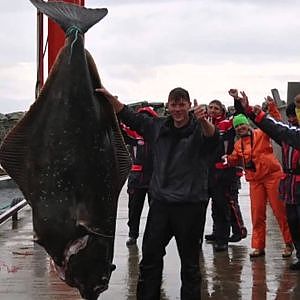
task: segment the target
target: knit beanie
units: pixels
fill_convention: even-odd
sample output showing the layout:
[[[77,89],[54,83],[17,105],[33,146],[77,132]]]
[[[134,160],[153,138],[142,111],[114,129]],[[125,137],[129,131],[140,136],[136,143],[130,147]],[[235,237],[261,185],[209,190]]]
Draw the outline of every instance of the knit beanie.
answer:
[[[249,122],[248,119],[245,115],[241,114],[237,114],[239,115],[234,116],[233,121],[233,125],[235,128],[240,125],[244,124],[248,124],[249,126]]]

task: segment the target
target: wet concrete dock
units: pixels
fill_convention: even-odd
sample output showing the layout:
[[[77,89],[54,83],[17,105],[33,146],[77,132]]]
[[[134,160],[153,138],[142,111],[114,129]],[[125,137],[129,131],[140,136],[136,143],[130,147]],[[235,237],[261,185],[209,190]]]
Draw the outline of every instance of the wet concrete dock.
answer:
[[[300,272],[291,271],[287,268],[294,258],[285,259],[281,257],[283,242],[276,221],[268,209],[266,256],[250,260],[249,255],[251,234],[250,209],[247,183],[243,182],[240,197],[240,203],[247,228],[249,233],[247,238],[238,243],[230,244],[228,252],[214,253],[212,244],[204,243],[199,255],[203,277],[203,299],[258,300],[272,299],[283,300],[293,300],[300,299]],[[47,255],[44,250],[32,241],[31,211],[28,206],[19,215],[19,222],[14,224],[10,221],[0,226],[0,299],[19,300],[81,299],[76,289],[72,289],[59,280],[51,266]],[[109,289],[101,295],[98,299],[109,300],[134,300],[137,279],[138,265],[141,253],[141,237],[138,241],[138,246],[129,248],[125,246],[127,235],[127,196],[126,191],[124,187],[120,199],[118,213],[114,262],[118,266],[111,278]],[[180,266],[174,239],[168,246],[165,261],[162,290],[162,299],[169,300],[179,299],[180,280],[179,273]],[[212,224],[209,209],[207,216],[206,234],[211,232]],[[144,208],[141,227],[141,236],[143,231],[148,208]]]

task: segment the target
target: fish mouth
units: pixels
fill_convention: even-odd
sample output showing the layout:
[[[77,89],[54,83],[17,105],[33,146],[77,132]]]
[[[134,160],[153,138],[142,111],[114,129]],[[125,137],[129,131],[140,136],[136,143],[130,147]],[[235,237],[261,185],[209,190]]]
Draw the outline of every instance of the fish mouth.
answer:
[[[98,295],[108,289],[109,277],[105,276],[102,276],[101,281],[101,283],[97,285],[93,288],[94,293]]]
[[[78,252],[86,247],[89,236],[87,235],[86,235],[82,237],[75,240],[66,247],[64,252],[64,256],[65,258],[62,266],[57,265],[53,259],[50,260],[51,264],[54,268],[56,272],[60,279],[66,282],[66,271],[70,257],[77,254]]]
[[[83,298],[83,299],[94,300],[98,299],[99,295],[104,292],[104,291],[108,289],[108,284],[103,284],[105,285],[99,285],[94,287],[92,291],[83,290],[79,289],[80,293]]]
[[[103,292],[108,289],[108,284],[107,284],[100,286],[96,286],[94,289],[94,293],[98,295],[102,293]]]

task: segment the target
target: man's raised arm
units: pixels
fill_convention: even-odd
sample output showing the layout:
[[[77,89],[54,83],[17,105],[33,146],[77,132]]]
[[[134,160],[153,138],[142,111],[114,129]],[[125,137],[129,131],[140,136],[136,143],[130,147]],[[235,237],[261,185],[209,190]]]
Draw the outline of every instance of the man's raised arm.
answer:
[[[98,88],[94,90],[99,93],[100,93],[110,102],[113,107],[115,112],[118,113],[123,109],[124,105],[124,104],[119,101],[116,96],[114,96],[104,88]]]
[[[246,95],[239,99],[240,103],[243,108],[245,114],[263,131],[274,140],[284,142],[296,148],[300,149],[300,129],[297,127],[291,127],[283,122],[274,120],[272,117],[267,116],[265,112],[264,112],[256,106],[254,107],[250,106]]]

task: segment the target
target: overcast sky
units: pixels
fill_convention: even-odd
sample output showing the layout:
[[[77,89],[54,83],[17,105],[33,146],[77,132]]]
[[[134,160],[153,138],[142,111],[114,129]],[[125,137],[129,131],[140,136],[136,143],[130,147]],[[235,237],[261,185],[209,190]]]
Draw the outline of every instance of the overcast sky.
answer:
[[[86,0],[86,7],[108,7],[108,15],[86,33],[86,47],[94,57],[104,86],[126,103],[143,100],[154,101],[166,101],[170,89],[180,86],[189,90],[191,98],[197,98],[199,103],[206,103],[213,99],[219,99],[227,105],[232,104],[226,90],[235,87],[248,93],[251,103],[261,103],[272,88],[278,88],[282,99],[286,99],[287,81],[300,81],[300,41],[298,37],[300,30],[299,12],[300,8],[300,1],[286,0],[172,0]],[[1,45],[0,66],[0,112],[4,113],[28,109],[34,100],[34,95],[36,76],[36,10],[28,0],[14,0],[1,3],[0,18],[0,41]]]

